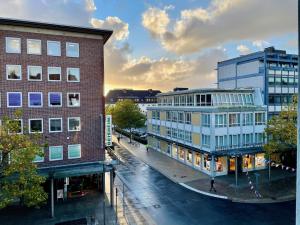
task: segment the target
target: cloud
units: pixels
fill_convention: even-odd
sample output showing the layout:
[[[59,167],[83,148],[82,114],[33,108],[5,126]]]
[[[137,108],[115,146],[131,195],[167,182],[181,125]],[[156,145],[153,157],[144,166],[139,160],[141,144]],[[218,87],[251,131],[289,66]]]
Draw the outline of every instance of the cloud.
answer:
[[[162,10],[159,10],[161,9],[150,7],[147,11],[143,13],[142,18],[142,23],[145,28],[149,30],[152,36],[158,36],[165,33],[167,31],[167,27],[170,21],[169,17],[166,11],[166,9]]]
[[[243,45],[239,45],[237,46],[237,50],[241,55],[245,55],[250,53],[251,52],[249,48],[247,46]]]
[[[263,40],[256,40],[252,42],[252,45],[257,48],[257,49],[262,50],[267,47],[271,46],[272,45],[268,42]]]
[[[95,5],[93,0],[33,0],[11,0],[7,1],[3,0],[4,1],[0,1],[0,13],[1,17],[29,20],[37,20],[43,22],[82,26],[90,26],[89,22],[92,17],[92,14],[96,9]]]
[[[162,45],[166,50],[180,54],[187,54],[197,52],[203,49],[212,47],[232,41],[249,40],[262,40],[272,36],[290,32],[296,32],[297,28],[297,1],[293,0],[263,0],[213,0],[207,8],[199,8],[181,11],[180,18],[171,21],[167,12],[153,7],[149,9],[142,16],[147,18],[151,15],[155,19],[155,23],[143,23],[144,27],[149,30],[153,37],[158,39]],[[163,29],[155,33],[155,26],[157,26],[163,23]],[[168,20],[168,28],[166,25],[166,17]]]
[[[113,16],[109,16],[103,19],[93,17],[96,8],[93,0],[13,0],[9,1],[0,1],[0,15],[3,17],[9,17],[12,15],[18,19],[34,20],[80,26],[92,26],[98,28],[113,29],[114,33],[110,41],[106,43],[104,52],[105,56],[105,81],[107,86],[124,88],[128,87],[135,88],[152,88],[164,90],[169,90],[176,86],[197,87],[211,85],[215,80],[216,75],[214,70],[217,61],[225,59],[226,55],[222,48],[212,49],[203,53],[197,58],[188,59],[183,57],[173,58],[169,58],[163,57],[155,59],[145,56],[134,58],[132,55],[132,48],[127,42],[130,32],[129,24],[117,17]],[[166,33],[169,23],[169,18],[166,12],[173,7],[168,7],[163,10],[158,11],[154,9],[146,16],[144,22],[154,34]],[[149,15],[155,16],[149,19]],[[35,12],[44,12],[38,14]],[[156,18],[155,15],[161,15]]]
[[[117,17],[113,17],[109,16],[104,20],[102,20],[94,18],[91,19],[91,23],[93,27],[98,28],[106,29],[110,29],[114,31],[113,35],[113,39],[118,41],[125,40],[129,35],[129,27],[128,23],[123,22],[122,20]]]
[[[130,58],[128,49],[114,49],[113,52],[107,50],[106,59],[107,64],[106,67],[106,74],[110,74],[107,78],[108,83],[113,86],[119,86],[120,82],[124,86],[135,88],[147,88],[152,87],[163,90],[169,90],[176,86],[181,85],[189,87],[204,87],[211,86],[216,79],[216,74],[214,70],[217,62],[226,58],[226,55],[224,51],[220,49],[213,49],[201,55],[195,59],[171,59],[167,58],[153,59],[145,56],[135,59]],[[109,59],[113,58],[115,61],[114,65],[109,65]],[[119,65],[116,68],[115,64]]]

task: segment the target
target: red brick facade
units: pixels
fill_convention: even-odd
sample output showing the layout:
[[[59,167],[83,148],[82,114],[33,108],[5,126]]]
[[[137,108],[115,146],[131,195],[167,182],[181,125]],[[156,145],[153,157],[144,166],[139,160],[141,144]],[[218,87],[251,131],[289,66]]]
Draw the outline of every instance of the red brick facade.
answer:
[[[96,39],[89,37],[79,37],[60,35],[0,30],[0,91],[1,97],[0,118],[5,115],[13,116],[15,109],[7,108],[6,92],[23,92],[22,100],[23,122],[24,133],[28,128],[28,119],[43,118],[43,139],[47,142],[49,146],[63,146],[63,160],[55,161],[49,161],[49,152],[47,147],[45,150],[45,157],[44,162],[38,164],[43,167],[47,166],[67,164],[75,164],[81,162],[94,162],[104,159],[104,124],[99,117],[104,114],[104,104],[103,90],[104,82],[103,59],[103,39]],[[14,37],[21,38],[21,54],[16,54],[6,53],[5,48],[5,37]],[[6,64],[22,65],[22,80],[6,80]],[[28,108],[28,92],[43,92],[43,108]],[[26,39],[39,39],[42,43],[42,55],[28,55]],[[38,66],[42,66],[42,81],[27,81],[27,65]],[[48,92],[62,92],[62,107],[52,108],[48,107]],[[48,118],[63,118],[63,131],[58,133],[49,133]],[[47,56],[47,40],[54,41],[60,41],[61,45],[61,56]],[[66,67],[75,67],[80,68],[80,82],[76,83],[67,82]],[[79,43],[80,56],[77,58],[66,57],[66,42],[70,42]],[[55,82],[48,81],[47,66],[61,67],[61,81]],[[80,107],[67,107],[67,92],[80,92]],[[68,159],[68,145],[72,144],[81,144],[81,159]],[[81,131],[72,132],[68,132],[68,117],[81,117]]]

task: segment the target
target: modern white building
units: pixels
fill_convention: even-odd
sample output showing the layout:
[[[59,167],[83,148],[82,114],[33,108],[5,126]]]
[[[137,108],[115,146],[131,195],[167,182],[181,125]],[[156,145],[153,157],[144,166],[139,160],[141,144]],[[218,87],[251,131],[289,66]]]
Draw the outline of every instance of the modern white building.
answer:
[[[298,93],[298,56],[294,54],[288,54],[283,50],[278,50],[273,47],[269,47],[261,51],[241,56],[227,60],[218,63],[217,69],[218,73],[218,88],[260,88],[263,94],[264,102],[268,107],[268,115],[271,116],[276,115],[289,104],[292,102],[292,98],[295,93]]]
[[[225,175],[232,172],[243,172],[265,168],[265,164],[264,155],[262,147],[264,143],[264,131],[266,124],[266,107],[263,102],[263,98],[260,89],[197,89],[191,90],[179,91],[157,94],[158,102],[157,106],[148,107],[147,114],[148,143],[150,148],[154,149],[198,170],[202,171],[212,176],[216,176]]]

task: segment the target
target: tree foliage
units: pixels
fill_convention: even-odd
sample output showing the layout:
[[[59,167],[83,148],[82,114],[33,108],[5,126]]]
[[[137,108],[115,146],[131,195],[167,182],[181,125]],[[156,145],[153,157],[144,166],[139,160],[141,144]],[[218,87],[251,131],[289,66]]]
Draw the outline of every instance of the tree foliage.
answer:
[[[130,133],[131,133],[133,128],[140,128],[145,126],[146,117],[140,110],[140,109],[137,104],[136,104],[131,100],[123,100],[125,101],[121,101],[117,102],[114,106],[107,106],[106,109],[106,113],[112,115],[112,123],[116,126],[121,129],[129,129]]]
[[[281,152],[289,150],[295,150],[297,145],[297,98],[294,96],[292,104],[289,105],[286,110],[281,111],[278,116],[274,116],[269,120],[265,131],[268,138],[268,143],[264,147],[267,154],[271,154],[277,152]]]
[[[2,118],[2,124],[0,127],[0,152],[1,156],[0,161],[0,209],[8,205],[17,200],[19,200],[21,205],[32,206],[41,204],[47,199],[47,195],[44,190],[41,184],[45,182],[45,178],[37,174],[37,166],[33,161],[37,155],[43,156],[42,147],[43,146],[40,142],[40,136],[36,134],[27,134],[27,132],[20,133],[20,125],[17,119],[21,118],[21,112],[17,111],[14,119],[7,117]]]

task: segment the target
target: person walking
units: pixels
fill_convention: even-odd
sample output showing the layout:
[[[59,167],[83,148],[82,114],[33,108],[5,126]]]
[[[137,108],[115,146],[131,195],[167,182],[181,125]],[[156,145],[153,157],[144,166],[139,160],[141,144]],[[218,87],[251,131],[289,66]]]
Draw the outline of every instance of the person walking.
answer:
[[[117,137],[118,143],[120,143],[120,136]]]
[[[214,178],[215,177],[212,177],[210,183],[210,193],[213,189],[215,193],[216,191],[216,190],[214,186],[214,181],[215,183]]]
[[[149,150],[149,145],[147,143],[146,148],[147,153]]]

